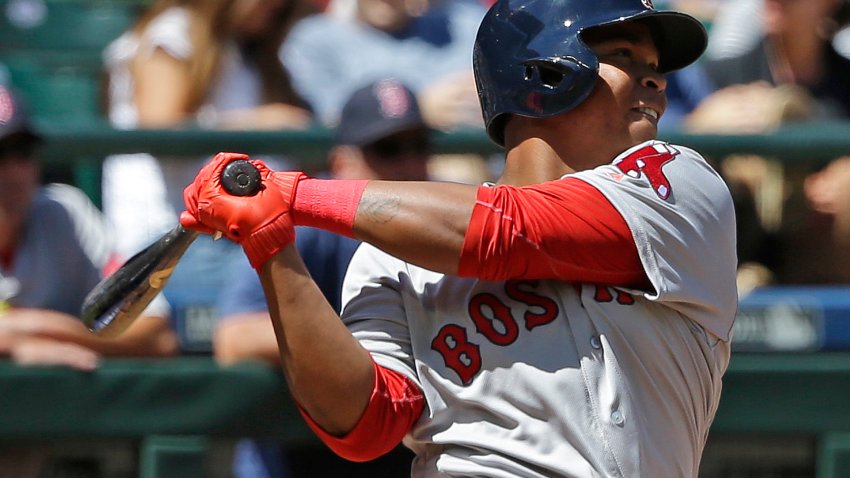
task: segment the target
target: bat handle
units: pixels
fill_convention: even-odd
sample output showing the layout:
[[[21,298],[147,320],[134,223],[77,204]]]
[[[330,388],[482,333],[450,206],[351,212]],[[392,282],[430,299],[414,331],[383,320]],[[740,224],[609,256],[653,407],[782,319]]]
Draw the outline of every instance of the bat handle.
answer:
[[[262,188],[262,184],[259,170],[247,160],[240,159],[231,162],[227,165],[222,173],[221,180],[223,188],[230,194],[236,196],[252,196],[257,194]]]

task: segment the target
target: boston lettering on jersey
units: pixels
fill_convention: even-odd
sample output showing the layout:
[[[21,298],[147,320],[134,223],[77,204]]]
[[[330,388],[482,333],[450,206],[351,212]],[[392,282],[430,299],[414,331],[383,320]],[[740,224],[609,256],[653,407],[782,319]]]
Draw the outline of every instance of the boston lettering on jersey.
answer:
[[[521,333],[518,322],[514,316],[514,310],[495,294],[481,293],[472,297],[468,307],[468,313],[476,328],[476,332],[495,345],[509,346],[515,342]],[[470,384],[482,367],[482,360],[479,345],[470,340],[466,329],[456,324],[450,324],[442,327],[431,343],[431,347],[443,357],[444,363],[458,375],[464,385]],[[522,311],[522,320],[527,331],[550,323],[560,315],[557,303],[548,297],[535,292],[539,281],[506,281],[505,286],[505,293],[510,298],[529,307]],[[600,302],[610,302],[616,297],[605,287],[597,287],[594,299]],[[621,291],[617,291],[616,299],[618,304],[629,305],[634,304],[634,299],[629,295]],[[501,327],[496,327],[495,322],[501,323]]]
[[[672,192],[670,182],[662,169],[665,164],[676,158],[681,152],[664,142],[655,142],[636,148],[611,163],[624,174],[632,178],[646,178],[659,198],[666,201]],[[482,293],[473,297],[468,306],[468,313],[475,326],[477,333],[493,344],[501,346],[508,346],[514,343],[521,333],[517,320],[511,307],[495,294]],[[450,324],[441,328],[430,347],[441,355],[447,367],[456,372],[464,385],[469,385],[482,367],[482,359],[479,345],[469,338],[467,329],[457,324]],[[535,292],[538,281],[506,281],[505,294],[510,298],[529,307],[521,314],[527,331],[552,322],[558,315],[557,302]],[[620,290],[603,286],[596,286],[594,298],[597,302],[613,302],[626,306],[634,304],[634,297]]]

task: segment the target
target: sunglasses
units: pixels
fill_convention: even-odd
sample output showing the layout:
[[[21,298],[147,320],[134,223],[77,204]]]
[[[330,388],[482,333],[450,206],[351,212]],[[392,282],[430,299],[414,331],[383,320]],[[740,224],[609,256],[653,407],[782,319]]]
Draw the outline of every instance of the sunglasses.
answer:
[[[33,157],[35,152],[38,147],[39,143],[28,138],[14,138],[0,141],[0,161],[12,159],[28,159]]]
[[[426,138],[417,138],[408,140],[394,139],[386,139],[377,141],[363,147],[364,151],[383,158],[391,158],[409,154],[412,155],[430,155],[432,151],[432,145],[430,140]]]

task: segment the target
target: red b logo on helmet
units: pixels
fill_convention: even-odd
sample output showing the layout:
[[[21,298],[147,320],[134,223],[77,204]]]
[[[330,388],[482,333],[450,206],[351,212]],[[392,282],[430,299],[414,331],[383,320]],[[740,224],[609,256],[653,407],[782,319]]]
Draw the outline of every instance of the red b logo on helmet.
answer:
[[[654,9],[653,1],[651,0],[642,0],[643,5],[648,9]]]

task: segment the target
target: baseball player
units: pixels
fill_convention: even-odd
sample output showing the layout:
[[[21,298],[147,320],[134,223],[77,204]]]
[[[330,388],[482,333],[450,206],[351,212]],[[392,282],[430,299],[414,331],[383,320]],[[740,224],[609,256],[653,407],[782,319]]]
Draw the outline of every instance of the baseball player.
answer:
[[[184,226],[208,233],[219,231],[240,243],[263,283],[289,388],[311,427],[336,453],[353,460],[370,460],[403,441],[417,454],[411,470],[414,477],[476,476],[481,477],[696,477],[704,444],[719,401],[722,376],[728,364],[730,331],[736,313],[734,212],[731,197],[722,179],[695,150],[654,140],[665,105],[665,74],[694,62],[706,47],[706,31],[696,19],[681,13],[656,11],[649,0],[498,0],[482,21],[474,49],[475,73],[488,135],[506,150],[504,173],[495,185],[477,187],[451,183],[320,180],[295,172],[275,172],[256,160],[265,188],[255,197],[233,197],[221,189],[219,177],[224,166],[243,154],[219,153],[185,190]],[[306,271],[292,243],[295,225],[318,227],[364,240],[350,264],[344,287],[342,320],[336,315]]]

